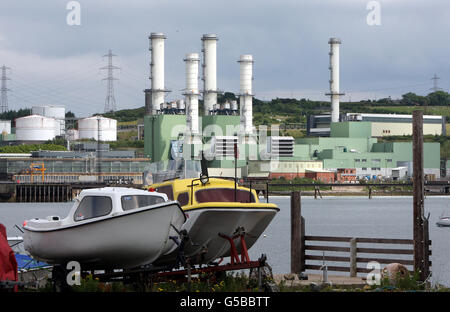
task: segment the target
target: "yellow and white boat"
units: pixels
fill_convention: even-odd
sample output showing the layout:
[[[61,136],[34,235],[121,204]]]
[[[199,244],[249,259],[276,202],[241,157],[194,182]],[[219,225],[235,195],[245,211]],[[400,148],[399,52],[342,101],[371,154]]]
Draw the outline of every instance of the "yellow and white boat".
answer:
[[[200,179],[176,179],[157,184],[150,185],[149,190],[167,194],[169,200],[177,200],[188,218],[180,230],[186,230],[191,240],[184,247],[184,255],[189,256],[192,264],[208,263],[222,257],[230,256],[231,245],[228,237],[232,239],[237,250],[240,251],[244,242],[244,249],[249,249],[257,240],[280,209],[274,204],[260,202],[255,190],[236,185],[234,181],[221,178],[205,178],[208,180]],[[165,265],[174,262],[178,253],[178,247],[174,247],[171,251],[156,260],[155,264]]]

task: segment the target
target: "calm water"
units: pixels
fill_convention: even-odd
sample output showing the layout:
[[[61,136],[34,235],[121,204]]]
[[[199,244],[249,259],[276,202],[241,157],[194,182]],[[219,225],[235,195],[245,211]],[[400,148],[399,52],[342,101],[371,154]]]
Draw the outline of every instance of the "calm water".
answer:
[[[326,197],[316,200],[311,197],[302,197],[302,213],[306,222],[306,234],[310,235],[399,238],[412,238],[412,197],[375,197],[370,200],[366,197]],[[261,237],[250,250],[250,258],[256,259],[263,253],[267,254],[268,262],[272,267],[274,273],[288,273],[290,269],[290,197],[271,197],[270,201],[277,204],[281,209],[264,233],[267,237]],[[430,236],[433,254],[431,258],[432,262],[433,281],[450,287],[450,227],[437,227],[435,223],[443,212],[450,212],[450,197],[428,197],[425,201],[425,215],[430,214]],[[23,220],[38,217],[45,217],[49,215],[58,215],[64,218],[67,214],[73,203],[0,203],[0,222],[7,226],[8,236],[21,235],[19,231],[14,228],[14,224],[22,225]],[[378,245],[378,247],[393,247],[389,246]]]

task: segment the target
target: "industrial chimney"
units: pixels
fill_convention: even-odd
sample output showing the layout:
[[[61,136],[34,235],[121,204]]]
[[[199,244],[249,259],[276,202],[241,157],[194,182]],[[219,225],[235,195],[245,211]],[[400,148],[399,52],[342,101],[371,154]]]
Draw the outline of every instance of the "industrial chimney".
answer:
[[[150,44],[151,58],[150,69],[151,89],[145,89],[145,95],[146,113],[150,115],[156,115],[161,106],[164,102],[164,96],[166,91],[164,85],[164,43],[166,36],[162,33],[151,33],[150,38]]]
[[[239,60],[240,66],[240,119],[241,131],[245,134],[250,134],[253,132],[252,115],[252,98],[253,96],[252,91],[253,69],[253,59],[252,55],[241,55]]]
[[[186,55],[186,58],[184,59],[186,66],[186,88],[184,93],[185,97],[186,109],[187,131],[191,134],[199,134],[199,127],[198,123],[199,119],[198,100],[199,94],[199,86],[198,82],[199,74],[199,65],[200,59],[198,53],[191,53]]]
[[[216,34],[204,34],[201,40],[203,45],[202,49],[203,55],[203,79],[204,85],[203,89],[204,111],[204,115],[209,115],[213,109],[213,105],[217,103],[217,44],[218,38]]]
[[[326,95],[330,95],[331,99],[331,122],[339,122],[339,111],[340,113],[339,104],[339,99],[340,95],[345,95],[339,92],[339,45],[341,44],[341,40],[337,38],[330,38],[328,43],[330,44],[330,53],[329,51],[330,59],[330,67],[329,65],[330,73],[330,93],[326,93]]]

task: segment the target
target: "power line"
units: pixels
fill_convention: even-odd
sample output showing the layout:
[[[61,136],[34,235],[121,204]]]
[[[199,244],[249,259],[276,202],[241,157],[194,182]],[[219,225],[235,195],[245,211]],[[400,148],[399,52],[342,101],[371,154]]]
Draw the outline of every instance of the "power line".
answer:
[[[6,71],[9,70],[10,70],[10,68],[3,65],[1,68],[2,72],[1,81],[1,100],[0,109],[1,113],[7,112],[8,110],[8,101],[7,92],[11,90],[7,88],[7,80],[12,80],[6,76]]]
[[[116,109],[116,103],[114,95],[114,90],[113,81],[118,79],[113,77],[113,70],[116,69],[121,69],[118,67],[113,65],[112,62],[113,56],[118,56],[113,54],[111,50],[110,49],[108,55],[103,55],[108,57],[108,66],[106,66],[99,69],[103,70],[101,69],[107,69],[108,71],[108,76],[101,80],[107,80],[107,93],[105,101],[105,105],[104,112],[114,112]]]

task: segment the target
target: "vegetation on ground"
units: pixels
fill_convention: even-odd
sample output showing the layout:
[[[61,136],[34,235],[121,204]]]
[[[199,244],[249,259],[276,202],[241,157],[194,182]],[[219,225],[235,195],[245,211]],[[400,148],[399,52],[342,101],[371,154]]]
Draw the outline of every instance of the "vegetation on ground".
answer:
[[[33,151],[47,150],[48,151],[65,151],[66,147],[61,145],[55,144],[23,144],[21,145],[15,145],[1,146],[0,149],[0,153],[30,153]]]
[[[115,112],[112,112],[100,114],[95,114],[98,115],[102,115],[103,117],[115,119],[119,122],[127,122],[134,121],[141,118],[145,115],[145,106],[133,109],[127,109],[119,110]]]
[[[134,149],[140,149],[144,148],[144,140],[129,140],[125,139],[123,140],[119,140],[111,142],[107,142],[112,150],[121,149],[133,148]]]
[[[137,291],[142,292],[184,292],[188,291],[193,292],[245,292],[260,291],[255,283],[248,276],[243,273],[236,273],[231,272],[224,274],[205,273],[198,275],[194,275],[189,285],[186,278],[174,279],[159,279],[144,281],[137,283],[125,283],[121,281],[109,282],[104,282],[90,274],[82,278],[79,286],[75,285],[70,287],[69,290],[75,292],[133,292]],[[41,292],[50,292],[54,291],[51,280],[48,280],[46,286],[40,289]]]
[[[182,292],[260,292],[266,290],[258,288],[256,281],[250,278],[243,272],[237,273],[230,272],[221,274],[207,273],[193,276],[189,285],[186,278],[172,279],[158,279],[137,283],[123,283],[122,281],[108,282],[103,282],[91,275],[87,275],[81,279],[81,285],[77,286],[71,286],[69,290],[73,292]],[[449,288],[438,284],[434,285],[427,281],[425,282],[420,281],[418,272],[414,274],[410,273],[403,276],[399,274],[390,280],[388,276],[382,276],[379,284],[360,286],[324,284],[309,283],[301,285],[294,281],[283,280],[270,290],[282,292],[408,292],[412,291],[423,292],[449,292]],[[44,287],[37,290],[41,292],[52,292],[54,289],[50,279]],[[270,280],[265,280],[264,283],[270,283],[275,284]]]
[[[300,178],[299,176],[289,180],[282,176],[278,178],[274,178],[269,181],[270,185],[270,192],[285,191],[290,191],[299,190],[304,191],[313,190],[316,188],[313,186],[308,187],[298,186],[294,186],[297,184],[315,184],[319,186],[324,183],[321,181],[317,181],[313,179],[304,177]],[[331,190],[331,187],[326,187],[322,186],[319,190]],[[284,185],[289,184],[289,186],[277,186],[277,184],[282,184]]]

